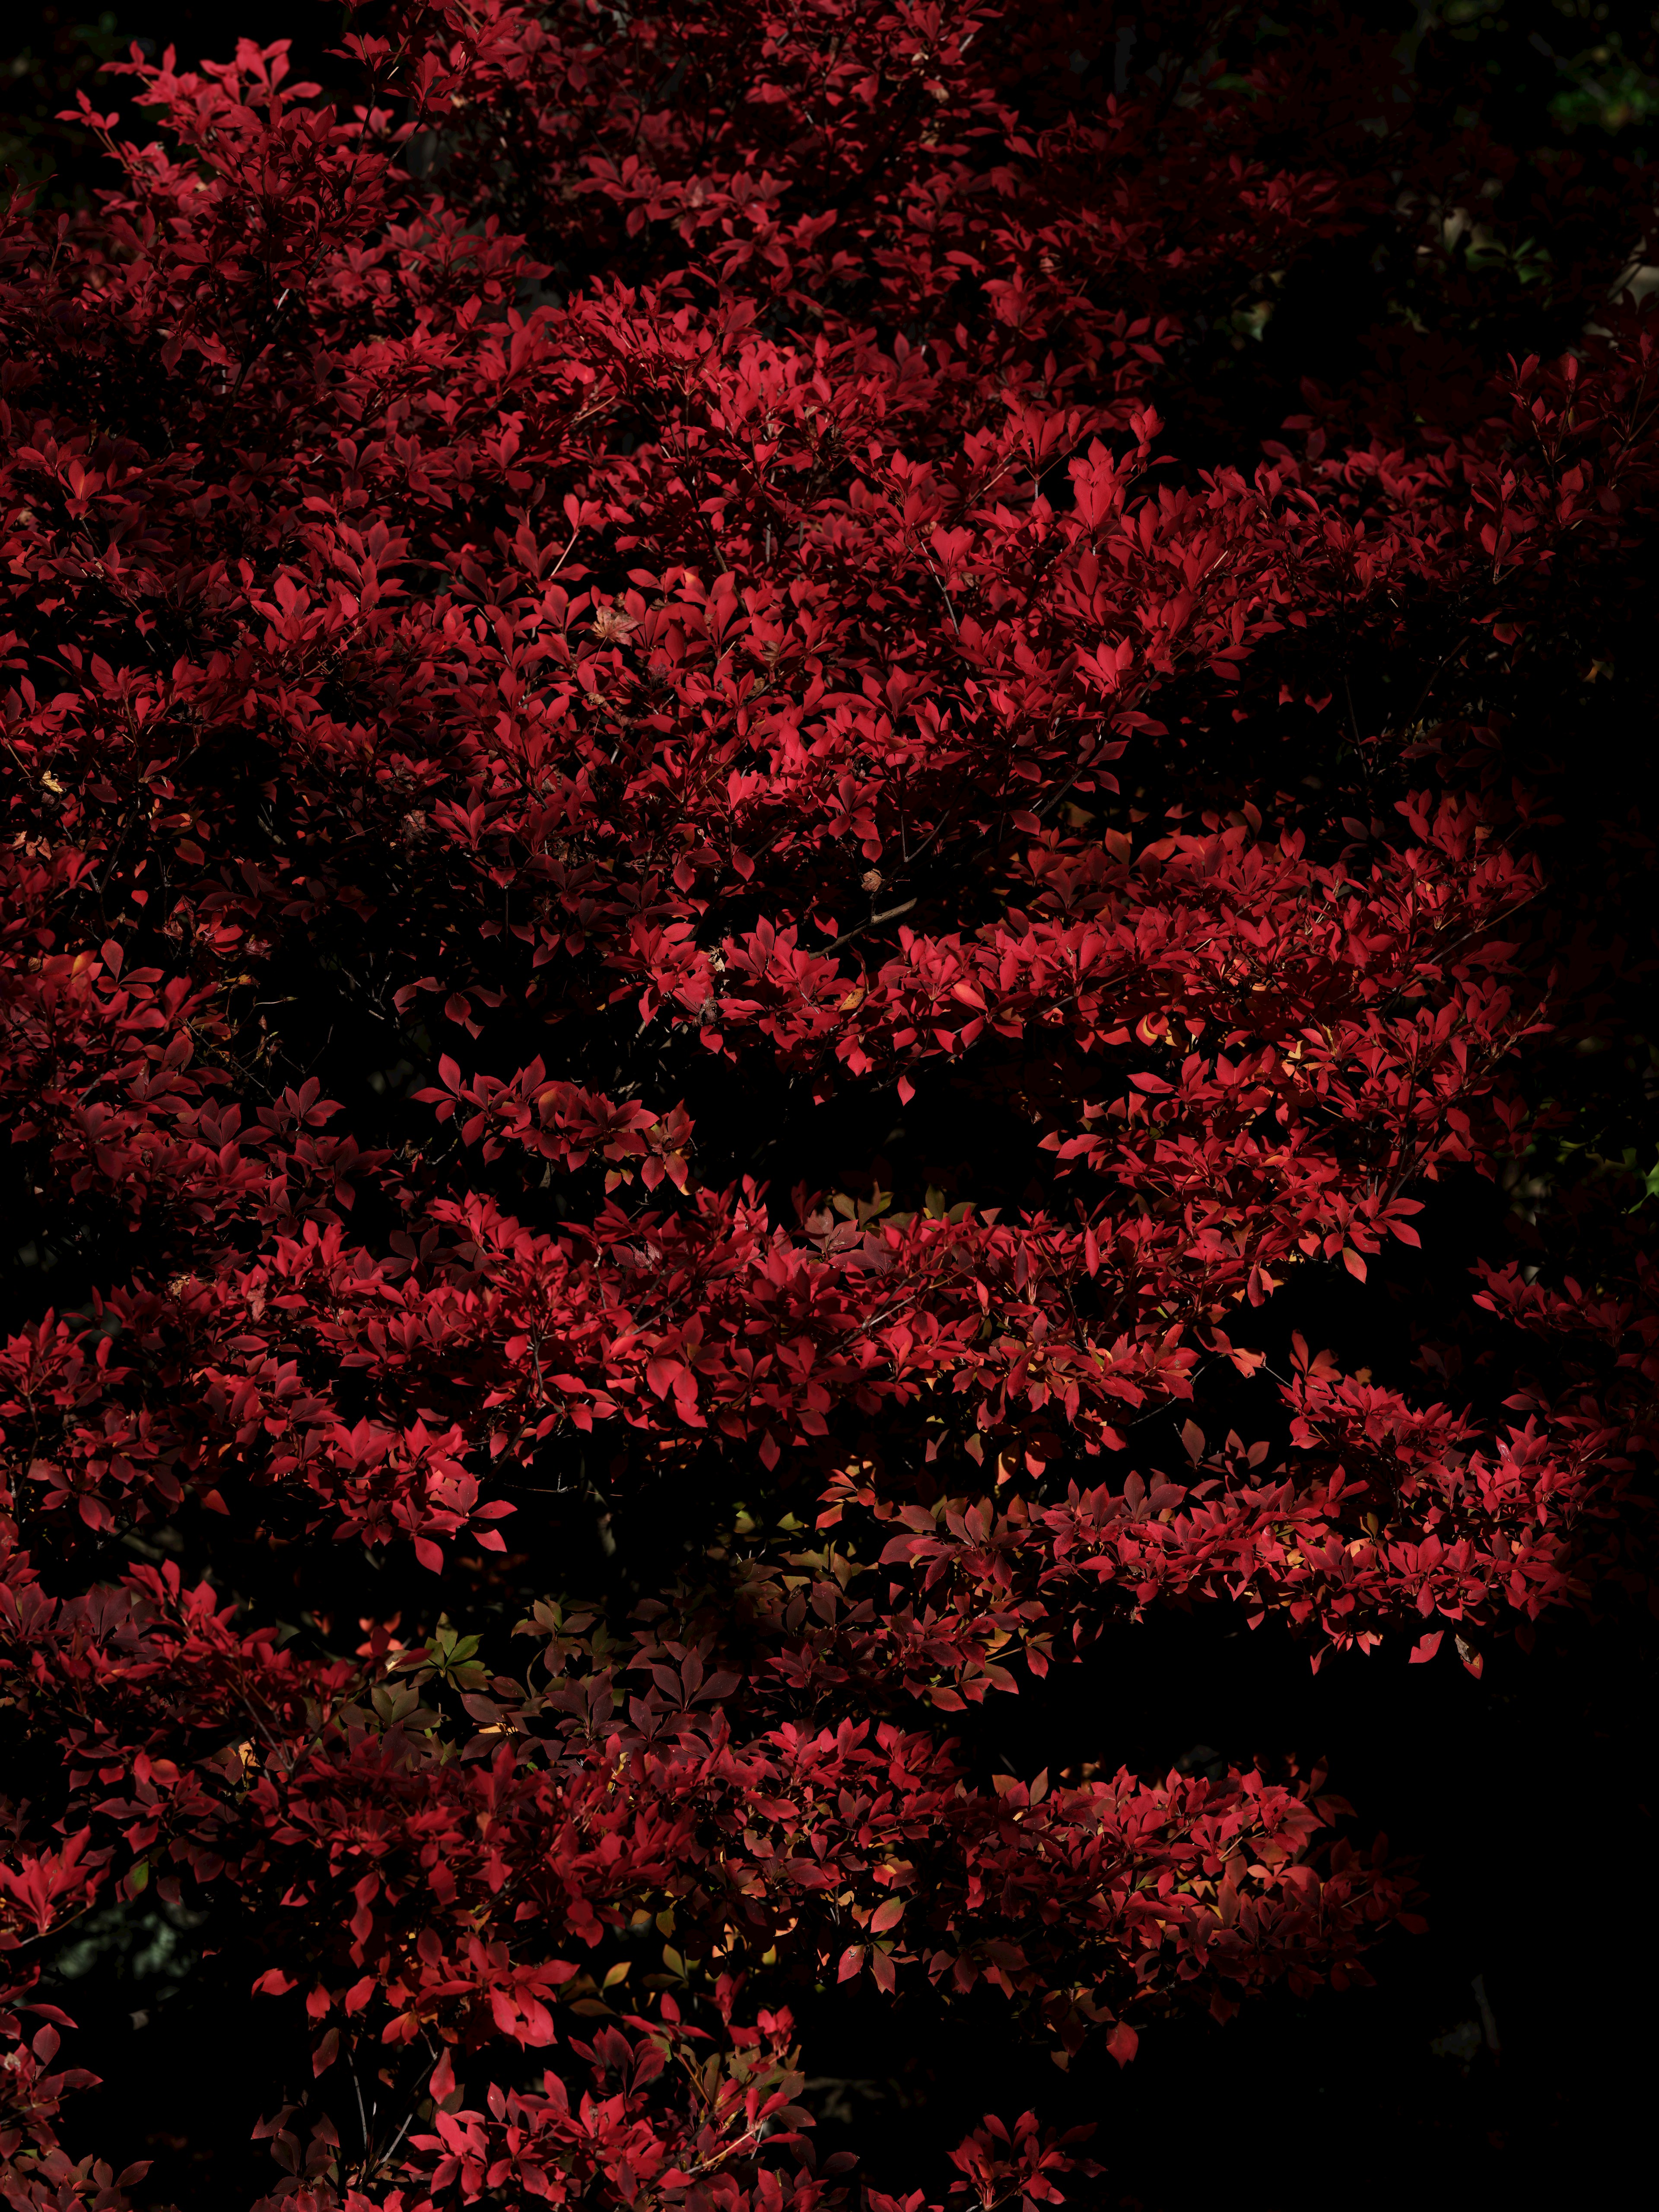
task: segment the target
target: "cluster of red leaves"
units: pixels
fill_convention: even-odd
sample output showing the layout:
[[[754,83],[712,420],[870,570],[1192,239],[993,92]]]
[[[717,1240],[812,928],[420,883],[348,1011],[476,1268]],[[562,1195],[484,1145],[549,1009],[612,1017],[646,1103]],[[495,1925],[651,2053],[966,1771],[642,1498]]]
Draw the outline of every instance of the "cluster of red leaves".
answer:
[[[811,2212],[845,2188],[809,2151],[787,1993],[863,1977],[896,2000],[993,1988],[1065,2058],[1095,2029],[1127,2061],[1141,2020],[1188,1993],[1221,2016],[1269,1981],[1343,1984],[1410,1882],[1340,1839],[1321,1776],[994,1778],[957,1726],[1085,1648],[1107,1613],[1218,1599],[1304,1631],[1317,1658],[1404,1636],[1425,1661],[1633,1579],[1628,1486],[1650,1430],[1659,1313],[1642,1267],[1587,1289],[1492,1256],[1478,1303],[1547,1348],[1501,1403],[1457,1396],[1455,1352],[1423,1352],[1438,1399],[1271,1335],[1288,1285],[1371,1278],[1433,1235],[1437,1192],[1509,1172],[1552,1123],[1526,1073],[1593,959],[1551,919],[1540,811],[1482,701],[1627,553],[1656,486],[1650,319],[1613,303],[1558,357],[1512,360],[1442,417],[1313,389],[1285,437],[1214,466],[1182,465],[1159,410],[1206,433],[1200,340],[1217,311],[1305,251],[1380,222],[1450,245],[1397,181],[1403,145],[1426,196],[1462,161],[1383,108],[1404,83],[1343,23],[1228,75],[1204,52],[1129,82],[1114,17],[909,1],[608,13],[441,0],[349,41],[362,104],[342,120],[270,50],[186,73],[170,57],[126,69],[155,139],[100,123],[123,179],[91,216],[53,222],[15,198],[0,230],[0,640],[9,822],[0,851],[0,1087],[28,1247],[71,1291],[25,1297],[0,1354],[0,1687],[27,1785],[6,1798],[0,1923],[10,1996],[0,2192],[15,2208],[120,2203],[135,2181],[58,2147],[57,2026],[28,1953],[101,1899],[236,1898],[319,2085],[267,2123],[287,2206],[402,2211],[540,2199]],[[568,1492],[592,1505],[690,1497],[700,1563],[634,1609],[571,1611],[556,1540]],[[1358,650],[1407,659],[1449,623],[1450,646],[1413,712],[1337,738],[1327,674]],[[1029,2117],[963,2145],[957,2191],[1041,2204],[1074,2160]],[[883,1185],[892,1097],[919,1121],[970,1128],[943,1184]],[[386,1560],[404,1608],[336,1644],[338,1546]],[[1262,751],[1276,716],[1348,760],[1309,793]],[[1125,80],[1085,110],[1065,105],[1069,40]],[[499,1639],[517,1611],[544,1650],[518,1675]]]

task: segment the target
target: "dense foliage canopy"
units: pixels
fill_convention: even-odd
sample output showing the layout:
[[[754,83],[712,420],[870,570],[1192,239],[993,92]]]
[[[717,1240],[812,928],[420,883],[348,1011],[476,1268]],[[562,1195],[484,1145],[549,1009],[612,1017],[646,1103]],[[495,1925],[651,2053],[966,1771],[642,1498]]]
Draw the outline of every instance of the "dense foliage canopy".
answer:
[[[1478,1729],[1491,1674],[1570,1617],[1640,1618],[1659,1323],[1645,1202],[1653,1190],[1648,649],[1659,404],[1652,173],[1615,139],[1510,146],[1436,40],[1307,8],[1134,11],[1010,0],[417,1],[359,12],[319,93],[276,40],[214,64],[136,53],[64,125],[109,157],[77,208],[15,189],[0,228],[1,1076],[8,1222],[0,1385],[1,2196],[15,2208],[196,2203],[414,2212],[550,2202],[763,2212],[1050,2201],[1113,2184],[1078,2087],[1181,2015],[1364,1981],[1376,1943],[1421,1925],[1420,1878],[1268,1711],[1248,1755],[1139,1745],[1135,1715],[1184,1638],[1218,1671],[1268,1644],[1343,1680],[1427,1681]],[[152,1990],[193,1959],[228,2048],[149,2176],[76,2048],[76,1976],[146,1951]],[[925,2173],[817,2148],[813,2082],[851,2017],[1021,2085]]]

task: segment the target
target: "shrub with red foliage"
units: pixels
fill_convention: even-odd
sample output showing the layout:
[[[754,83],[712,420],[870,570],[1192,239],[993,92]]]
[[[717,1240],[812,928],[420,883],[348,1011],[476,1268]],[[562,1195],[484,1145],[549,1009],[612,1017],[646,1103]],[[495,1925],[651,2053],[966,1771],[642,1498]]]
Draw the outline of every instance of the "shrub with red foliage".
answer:
[[[1654,222],[1638,174],[1523,167],[1351,21],[1177,13],[1162,38],[1111,11],[912,0],[659,9],[413,0],[347,40],[356,105],[326,106],[276,47],[120,64],[125,116],[83,114],[119,169],[92,212],[57,217],[15,194],[0,234],[5,830],[0,1057],[15,1260],[0,1367],[4,2202],[21,2209],[155,2202],[143,2179],[58,2143],[68,2013],[41,1994],[72,1930],[164,1905],[210,1931],[265,2026],[243,2114],[282,2169],[260,2203],[412,2212],[537,2201],[813,2212],[861,2185],[812,2151],[797,2020],[857,1982],[925,2025],[954,2005],[1068,2059],[1095,2038],[1124,2063],[1160,2013],[1360,1979],[1375,1936],[1415,1917],[1413,1873],[1352,1833],[1321,1771],[1113,1771],[1109,1724],[1060,1771],[1009,1771],[996,1712],[1083,1668],[1109,1622],[1212,1603],[1333,1663],[1465,1665],[1563,1608],[1620,1605],[1648,1588],[1638,1469],[1653,1431],[1659,1312],[1639,1212],[1646,1162],[1587,1139],[1628,1108],[1582,1074],[1647,973],[1632,942],[1650,853],[1559,775],[1589,671],[1622,665],[1659,470],[1654,321],[1623,289]],[[1395,288],[1365,354],[1282,406],[1263,332],[1345,253]],[[1057,2202],[1082,2153],[1030,2115],[985,2121],[934,2186],[992,2205]],[[1364,1367],[1319,1347],[1333,1310],[1378,1348]]]

